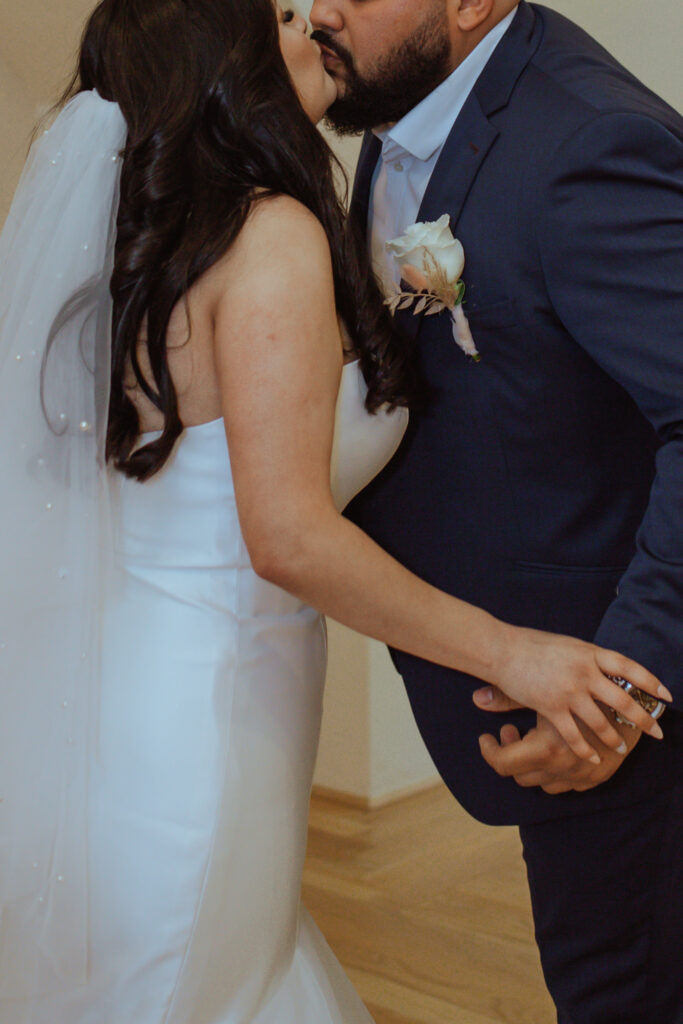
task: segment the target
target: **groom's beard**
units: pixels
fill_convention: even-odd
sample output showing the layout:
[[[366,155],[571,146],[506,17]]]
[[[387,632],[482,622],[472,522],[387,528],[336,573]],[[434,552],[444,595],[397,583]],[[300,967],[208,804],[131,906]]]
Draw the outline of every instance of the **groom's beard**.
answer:
[[[444,10],[434,11],[413,35],[380,59],[366,78],[357,73],[351,53],[323,31],[314,31],[312,38],[333,51],[343,64],[345,92],[328,110],[325,121],[340,134],[358,134],[376,127],[397,122],[434,90],[450,73],[450,38]]]

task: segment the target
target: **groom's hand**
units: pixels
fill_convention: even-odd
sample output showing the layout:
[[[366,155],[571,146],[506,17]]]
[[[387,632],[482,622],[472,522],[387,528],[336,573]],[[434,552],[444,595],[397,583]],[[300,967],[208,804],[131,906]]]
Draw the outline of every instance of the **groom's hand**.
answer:
[[[522,738],[515,726],[506,723],[500,731],[500,743],[490,734],[480,737],[480,749],[485,760],[502,777],[512,777],[523,787],[539,787],[549,794],[557,794],[572,790],[583,791],[593,788],[605,782],[618,770],[624,759],[636,745],[641,735],[639,730],[615,723],[615,727],[623,737],[625,749],[622,755],[604,745],[591,730],[579,723],[583,733],[600,755],[601,762],[598,766],[579,758],[574,754],[548,720],[539,715],[536,726]],[[494,687],[475,693],[475,703],[484,710],[504,712],[518,706]],[[492,689],[491,699],[487,701],[480,698]]]

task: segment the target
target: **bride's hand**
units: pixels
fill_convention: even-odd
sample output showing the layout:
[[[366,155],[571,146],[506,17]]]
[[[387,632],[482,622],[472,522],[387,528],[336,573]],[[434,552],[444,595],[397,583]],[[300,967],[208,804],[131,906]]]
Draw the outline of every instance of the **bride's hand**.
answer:
[[[613,709],[648,735],[662,739],[662,729],[639,704],[606,676],[624,677],[635,686],[660,700],[672,700],[671,695],[657,678],[637,663],[622,655],[573,638],[529,629],[515,628],[511,633],[496,681],[499,689],[520,706],[531,708],[547,718],[578,757],[599,764],[599,755],[583,736],[575,719],[583,721],[606,746],[618,751],[624,741],[597,702]]]

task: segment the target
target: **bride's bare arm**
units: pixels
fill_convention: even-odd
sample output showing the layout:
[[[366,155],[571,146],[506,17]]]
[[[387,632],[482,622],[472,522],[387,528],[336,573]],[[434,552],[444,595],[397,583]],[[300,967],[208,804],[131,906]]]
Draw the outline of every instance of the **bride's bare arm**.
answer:
[[[602,674],[622,675],[656,695],[659,681],[629,659],[578,640],[508,626],[482,610],[443,593],[409,572],[334,508],[330,486],[330,466],[336,405],[343,359],[335,305],[331,258],[324,230],[310,212],[288,197],[277,197],[256,205],[242,234],[215,276],[215,353],[241,526],[255,572],[337,620],[399,649],[497,684],[508,696],[548,717],[579,757],[597,756],[581,734],[573,715],[583,719],[605,744],[616,748],[623,742],[595,701],[613,706],[645,730],[657,734],[648,715]]]

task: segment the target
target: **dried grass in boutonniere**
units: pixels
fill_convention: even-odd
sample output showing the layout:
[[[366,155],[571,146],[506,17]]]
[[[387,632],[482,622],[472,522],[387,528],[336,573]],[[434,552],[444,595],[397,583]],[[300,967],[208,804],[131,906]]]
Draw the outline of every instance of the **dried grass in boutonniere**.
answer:
[[[480,360],[462,304],[466,287],[461,277],[465,262],[464,250],[460,242],[451,235],[449,214],[445,214],[435,222],[418,223],[409,227],[402,237],[386,242],[387,249],[392,252],[399,265],[402,278],[412,290],[407,292],[397,289],[396,293],[384,301],[392,314],[401,309],[407,309],[414,303],[413,315],[434,315],[449,309],[453,323],[453,336],[460,348],[475,361]]]

